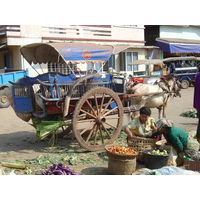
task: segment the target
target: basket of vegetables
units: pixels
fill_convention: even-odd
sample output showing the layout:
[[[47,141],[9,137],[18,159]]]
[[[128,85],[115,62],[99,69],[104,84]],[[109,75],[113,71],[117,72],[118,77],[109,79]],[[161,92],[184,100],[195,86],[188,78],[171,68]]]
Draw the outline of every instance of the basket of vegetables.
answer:
[[[143,151],[149,149],[154,149],[156,146],[156,140],[153,138],[148,138],[140,137],[136,136],[138,137],[133,137],[131,142],[128,142],[128,146],[133,148],[138,152],[137,161],[144,162],[144,156]]]
[[[169,153],[168,154],[167,150],[151,149],[149,150],[147,150],[143,151],[145,158],[145,166],[150,169],[156,169],[166,166],[168,161]]]
[[[200,172],[200,153],[198,152],[194,152],[196,153],[192,156],[190,157],[192,158],[184,158],[184,166],[186,170],[189,170],[196,171]]]
[[[120,146],[116,145],[108,145],[105,147],[107,155],[109,159],[108,166],[108,172],[109,174],[118,175],[129,175],[133,173],[136,169],[136,158],[138,154],[133,148],[129,147]]]

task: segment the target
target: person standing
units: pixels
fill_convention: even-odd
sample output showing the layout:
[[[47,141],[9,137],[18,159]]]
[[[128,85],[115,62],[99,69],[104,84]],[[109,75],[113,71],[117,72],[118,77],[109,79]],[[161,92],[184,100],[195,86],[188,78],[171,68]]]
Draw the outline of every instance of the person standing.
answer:
[[[194,90],[193,105],[193,106],[197,111],[198,122],[196,134],[197,141],[200,143],[200,66],[198,69],[198,72],[195,78]]]

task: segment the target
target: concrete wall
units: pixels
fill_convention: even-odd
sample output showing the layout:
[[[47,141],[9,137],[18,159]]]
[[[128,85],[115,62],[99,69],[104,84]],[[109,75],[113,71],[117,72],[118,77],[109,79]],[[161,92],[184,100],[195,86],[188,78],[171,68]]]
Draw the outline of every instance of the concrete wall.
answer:
[[[200,27],[198,26],[162,26],[164,25],[160,26],[160,38],[176,38],[187,39],[196,40],[200,40]]]
[[[21,59],[21,55],[19,49],[21,47],[17,46],[9,46],[9,51],[12,52],[12,57],[13,69],[22,69]]]
[[[131,27],[125,26],[113,25],[112,28],[112,39],[125,40],[123,39],[127,40],[144,41],[144,28],[143,24],[142,26],[129,26]],[[139,43],[136,45],[143,45],[143,43]]]

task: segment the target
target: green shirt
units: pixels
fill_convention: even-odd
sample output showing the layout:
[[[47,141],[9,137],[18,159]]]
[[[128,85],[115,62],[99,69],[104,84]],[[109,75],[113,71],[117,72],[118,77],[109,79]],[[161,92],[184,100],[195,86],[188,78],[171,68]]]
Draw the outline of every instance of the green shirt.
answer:
[[[188,141],[188,134],[182,129],[177,127],[173,127],[171,128],[169,133],[165,133],[163,134],[168,143],[172,144],[172,145],[176,147],[174,148],[181,149],[187,147]],[[160,134],[158,131],[154,131],[156,132],[153,132],[153,136],[156,136]]]

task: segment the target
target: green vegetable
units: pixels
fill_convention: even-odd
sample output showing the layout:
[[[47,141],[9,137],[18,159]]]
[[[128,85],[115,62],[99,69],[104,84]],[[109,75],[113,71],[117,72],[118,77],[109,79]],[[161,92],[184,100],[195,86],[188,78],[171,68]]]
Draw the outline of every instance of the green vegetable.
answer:
[[[188,111],[181,113],[180,116],[192,118],[197,118],[197,111]]]
[[[157,150],[153,150],[150,152],[148,152],[148,154],[157,155],[165,155],[169,153],[165,150],[161,151],[159,149]]]
[[[36,131],[36,136],[41,139],[43,139],[50,135],[52,135],[50,142],[51,142],[52,146],[54,145],[55,141],[56,133],[58,129],[65,126],[69,126],[71,124],[65,122],[63,117],[59,115],[53,115],[42,119],[34,118],[32,118],[32,122],[34,127],[35,127]]]

